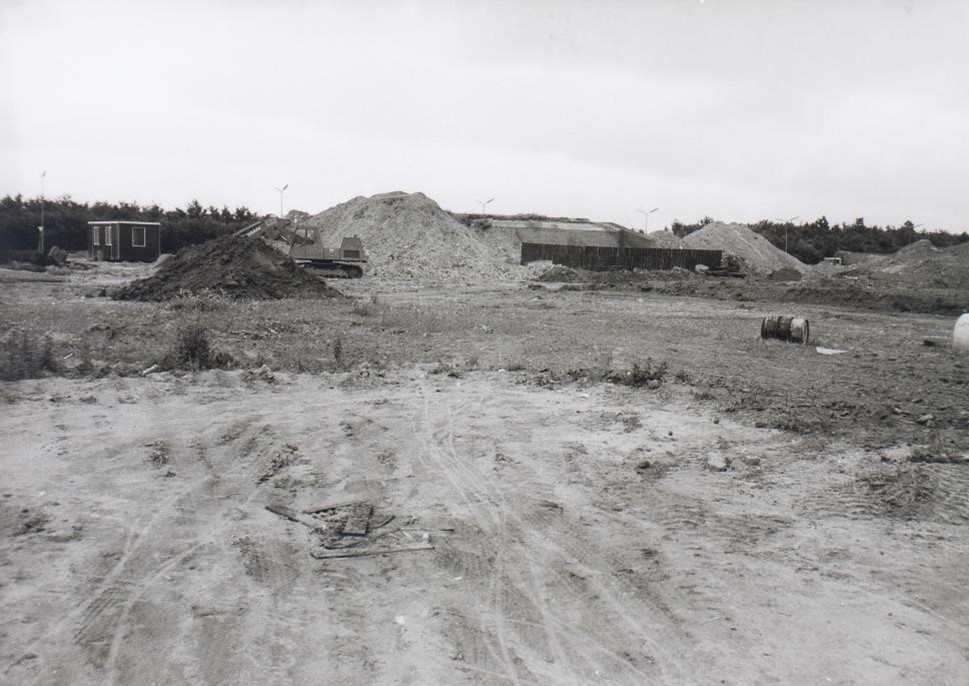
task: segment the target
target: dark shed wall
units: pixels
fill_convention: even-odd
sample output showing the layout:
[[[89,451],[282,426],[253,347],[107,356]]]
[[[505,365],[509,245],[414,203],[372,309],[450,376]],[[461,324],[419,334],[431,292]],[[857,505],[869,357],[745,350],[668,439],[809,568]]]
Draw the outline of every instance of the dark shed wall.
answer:
[[[133,246],[133,229],[139,226],[138,224],[125,224],[117,223],[97,225],[88,225],[88,236],[89,256],[95,260],[130,261],[145,261],[150,262],[156,260],[160,253],[160,226],[144,225],[145,233],[145,246]],[[111,238],[111,245],[106,245],[109,234]],[[93,243],[96,234],[98,238],[98,244]]]
[[[154,261],[160,255],[160,226],[144,226],[145,232],[145,245],[141,247],[133,245],[133,229],[139,225],[121,224],[117,226],[119,231],[118,259],[125,261]]]

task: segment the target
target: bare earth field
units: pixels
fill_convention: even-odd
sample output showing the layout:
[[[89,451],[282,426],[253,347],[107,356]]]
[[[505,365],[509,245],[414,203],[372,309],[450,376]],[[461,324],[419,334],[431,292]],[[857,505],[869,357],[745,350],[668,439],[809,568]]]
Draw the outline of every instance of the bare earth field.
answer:
[[[160,305],[85,297],[144,272],[130,265],[51,275],[0,273],[0,326],[50,338],[59,370],[40,378],[0,383],[0,432],[6,445],[0,464],[0,682],[14,684],[322,684],[802,684],[960,684],[969,681],[969,412],[965,399],[969,362],[946,345],[953,318],[762,302],[736,302],[629,292],[533,290],[518,282],[459,286],[364,281],[335,284],[353,299],[231,303],[217,296],[188,297]],[[370,532],[363,537],[324,535],[265,510],[268,503],[300,510],[332,498],[365,500],[373,506]],[[162,360],[179,326],[194,322],[208,326],[213,346],[236,360],[227,370],[139,372]],[[837,356],[758,338],[761,316],[789,312],[807,316],[819,345],[848,351]],[[426,539],[434,549],[339,559],[314,559],[323,549],[408,545]],[[632,366],[652,370],[652,382],[629,385]],[[317,519],[337,533],[344,522],[338,511]]]

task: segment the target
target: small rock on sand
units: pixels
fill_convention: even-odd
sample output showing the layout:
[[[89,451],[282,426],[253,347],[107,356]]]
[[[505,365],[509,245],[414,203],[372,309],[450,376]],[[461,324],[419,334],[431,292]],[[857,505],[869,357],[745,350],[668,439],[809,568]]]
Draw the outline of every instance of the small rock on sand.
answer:
[[[729,467],[729,461],[726,457],[719,453],[713,453],[706,459],[706,468],[712,471],[722,472],[727,470]]]

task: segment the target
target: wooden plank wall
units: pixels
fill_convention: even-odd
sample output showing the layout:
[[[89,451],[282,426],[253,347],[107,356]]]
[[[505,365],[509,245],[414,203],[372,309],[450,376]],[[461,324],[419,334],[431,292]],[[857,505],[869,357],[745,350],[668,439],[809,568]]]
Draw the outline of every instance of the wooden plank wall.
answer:
[[[521,253],[521,264],[525,265],[534,261],[550,261],[554,264],[600,271],[614,269],[668,270],[677,267],[692,270],[698,263],[714,269],[721,265],[722,251],[716,250],[698,250],[674,248],[640,248],[560,245],[549,244],[523,243]]]

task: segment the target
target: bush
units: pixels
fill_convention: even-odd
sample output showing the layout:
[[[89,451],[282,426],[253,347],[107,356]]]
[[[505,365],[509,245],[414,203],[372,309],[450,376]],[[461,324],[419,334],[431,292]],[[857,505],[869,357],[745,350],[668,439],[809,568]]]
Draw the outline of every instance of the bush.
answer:
[[[332,350],[335,363],[340,368],[342,368],[344,364],[344,350],[342,337],[337,336],[333,342],[332,346]]]
[[[643,364],[634,363],[631,369],[626,371],[613,371],[608,374],[608,380],[614,383],[633,387],[646,386],[655,388],[663,383],[668,372],[668,365],[665,361],[655,362],[649,357]]]
[[[231,366],[234,361],[231,356],[225,353],[214,351],[209,340],[208,331],[205,326],[196,322],[180,328],[177,333],[173,349],[168,355],[162,366],[172,369],[189,369],[195,371],[214,368],[225,368]]]
[[[14,331],[3,339],[3,350],[0,356],[0,380],[11,381],[41,377],[46,372],[58,372],[57,362],[54,356],[52,342],[49,336],[40,336],[24,331]]]

